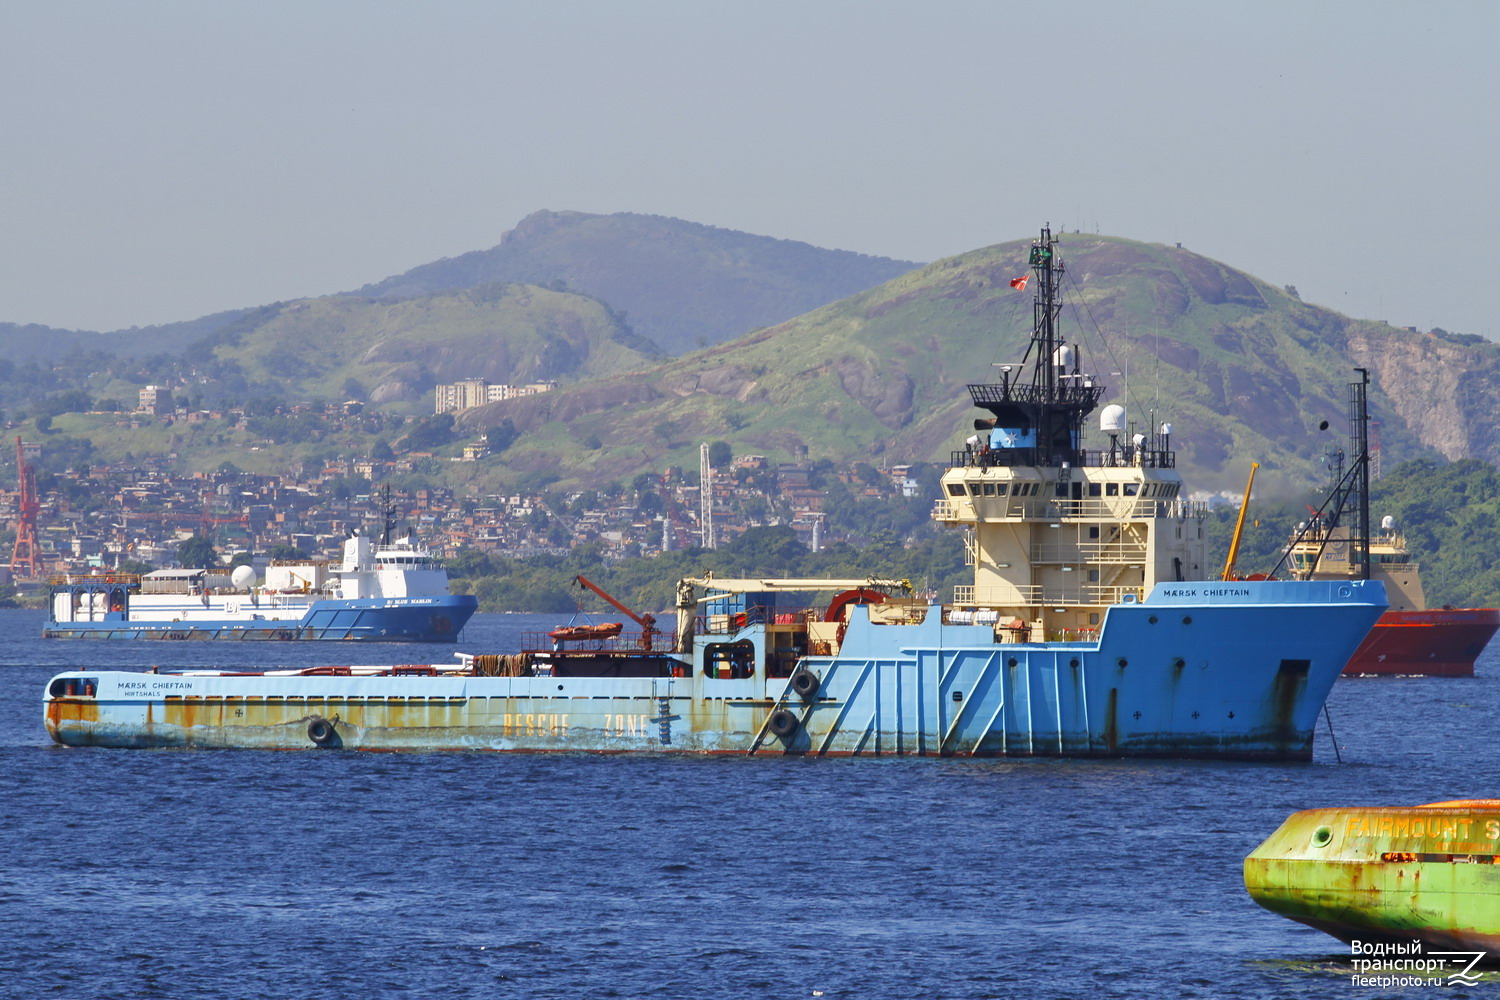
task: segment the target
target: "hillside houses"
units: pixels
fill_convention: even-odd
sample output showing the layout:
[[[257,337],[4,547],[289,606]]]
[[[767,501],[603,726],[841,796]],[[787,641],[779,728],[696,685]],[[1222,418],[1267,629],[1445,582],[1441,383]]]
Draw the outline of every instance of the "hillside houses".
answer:
[[[639,476],[634,484],[600,491],[460,497],[439,486],[401,487],[411,476],[408,462],[340,461],[304,476],[265,476],[235,471],[177,476],[148,459],[125,466],[95,466],[44,477],[39,485],[39,563],[45,575],[138,563],[174,566],[176,546],[196,533],[210,538],[225,558],[242,551],[261,556],[289,546],[317,558],[335,558],[349,532],[379,532],[383,519],[381,482],[393,482],[389,497],[397,520],[416,529],[426,544],[444,555],[473,551],[516,557],[565,552],[576,545],[599,544],[608,558],[655,554],[665,548],[686,548],[700,544],[699,484],[669,477]],[[712,498],[716,535],[721,545],[756,524],[789,524],[809,547],[843,540],[827,519],[828,492],[817,485],[820,473],[807,463],[773,467],[755,455],[715,475]],[[872,478],[868,468],[822,471],[823,481],[838,480],[856,497],[898,497],[903,491],[905,467]],[[0,523],[13,524],[17,514],[17,491],[0,491]]]

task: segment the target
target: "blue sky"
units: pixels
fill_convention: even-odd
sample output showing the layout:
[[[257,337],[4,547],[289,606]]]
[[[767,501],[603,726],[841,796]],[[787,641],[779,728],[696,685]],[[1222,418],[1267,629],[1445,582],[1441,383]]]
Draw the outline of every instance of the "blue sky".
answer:
[[[0,9],[0,321],[104,330],[187,319],[219,310],[350,289],[431,260],[489,246],[535,209],[652,213],[835,248],[923,261],[1034,234],[1041,224],[1186,246],[1349,315],[1500,338],[1488,276],[1496,255],[1500,80],[1490,50],[1500,33],[1500,4],[1485,2],[1072,2],[816,0],[458,2],[7,0]]]

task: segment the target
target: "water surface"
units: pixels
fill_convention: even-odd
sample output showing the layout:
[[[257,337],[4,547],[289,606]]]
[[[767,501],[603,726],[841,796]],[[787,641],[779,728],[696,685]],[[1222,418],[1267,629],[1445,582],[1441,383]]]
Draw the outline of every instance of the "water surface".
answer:
[[[42,726],[41,692],[52,672],[76,666],[228,666],[449,660],[454,646],[42,641],[40,612],[0,612],[0,997],[387,998],[775,997],[878,998],[1351,997],[1500,995],[1500,983],[1390,991],[1351,986],[1347,950],[1336,940],[1260,910],[1242,888],[1241,860],[1293,810],[1323,805],[1412,803],[1499,795],[1495,719],[1500,716],[1500,656],[1487,652],[1474,679],[1342,679],[1329,700],[1342,763],[1323,727],[1312,764],[1018,760],[712,758],[639,756],[67,749],[51,745]],[[557,616],[476,615],[458,650],[505,651],[520,631],[551,628]]]

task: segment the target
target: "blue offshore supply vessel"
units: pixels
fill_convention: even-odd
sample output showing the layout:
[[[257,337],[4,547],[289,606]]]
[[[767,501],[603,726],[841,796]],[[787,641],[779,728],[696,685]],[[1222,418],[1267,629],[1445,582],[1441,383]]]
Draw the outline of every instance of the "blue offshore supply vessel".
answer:
[[[409,536],[392,540],[389,527],[379,543],[360,533],[345,540],[342,563],[308,561],[272,563],[258,586],[254,569],[242,565],[231,572],[202,569],[168,569],[137,576],[121,574],[75,574],[60,579],[51,587],[50,612],[42,630],[45,638],[196,640],[344,640],[453,642],[478,607],[475,596],[450,594],[445,568]]]
[[[1123,406],[1105,406],[1100,415],[1107,446],[1084,448],[1083,425],[1104,391],[1056,334],[1062,266],[1051,230],[1044,229],[1029,254],[1036,290],[1035,322],[1026,360],[1000,369],[1000,383],[970,385],[971,398],[986,414],[951,460],[932,517],[964,531],[975,576],[946,602],[914,596],[901,580],[685,579],[678,585],[676,629],[666,635],[651,616],[635,617],[640,632],[611,635],[559,631],[525,640],[519,650],[425,666],[343,666],[255,673],[203,670],[148,674],[89,670],[58,674],[44,693],[46,727],[57,741],[68,745],[846,754],[1152,756],[1310,760],[1317,714],[1346,661],[1387,605],[1383,586],[1366,580],[1205,582],[1204,506],[1184,497],[1166,429],[1126,439]]]

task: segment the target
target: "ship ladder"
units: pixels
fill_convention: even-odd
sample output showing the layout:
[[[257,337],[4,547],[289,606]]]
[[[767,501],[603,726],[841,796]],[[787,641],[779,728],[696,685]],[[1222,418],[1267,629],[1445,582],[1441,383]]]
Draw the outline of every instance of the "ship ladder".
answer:
[[[658,680],[653,677],[652,690],[652,698],[657,701],[658,715],[651,720],[659,725],[659,743],[663,746],[671,746],[671,723],[681,717],[672,713],[671,699],[674,678],[668,677],[664,696],[658,689]]]

